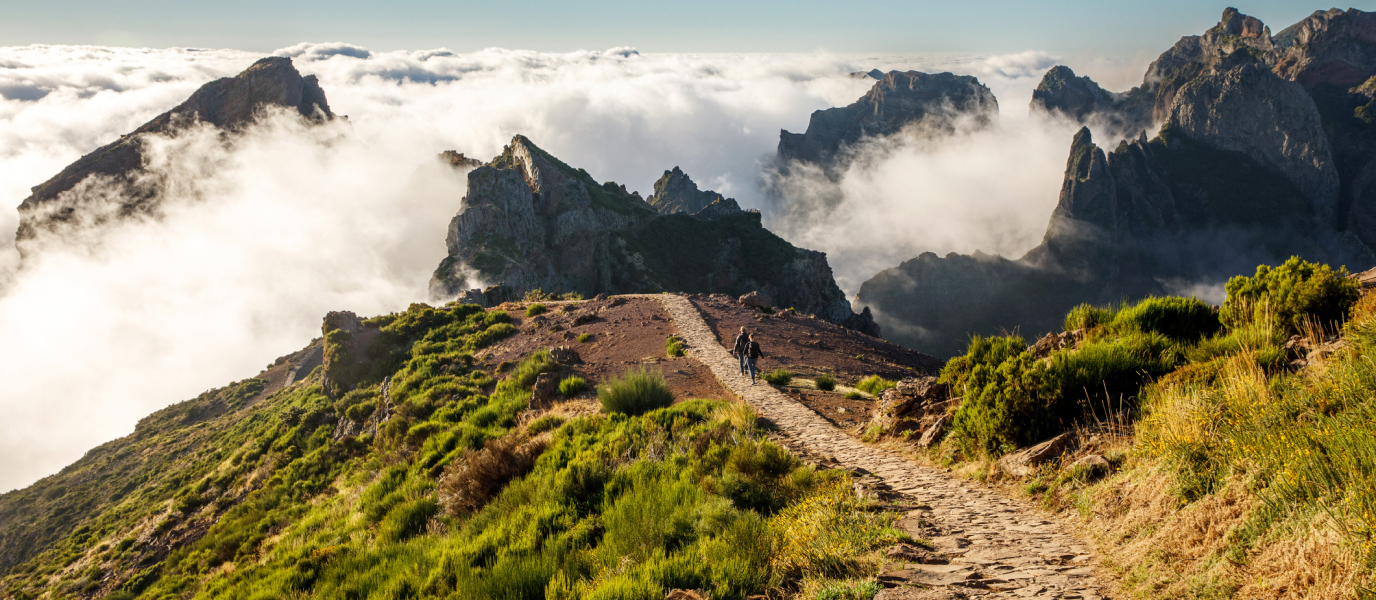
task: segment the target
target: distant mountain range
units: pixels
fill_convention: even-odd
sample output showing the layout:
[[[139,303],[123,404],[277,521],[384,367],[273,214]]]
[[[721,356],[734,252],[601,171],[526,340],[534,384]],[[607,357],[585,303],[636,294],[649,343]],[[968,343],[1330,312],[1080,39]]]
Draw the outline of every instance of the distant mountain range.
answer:
[[[1072,141],[1062,190],[1042,243],[1020,258],[926,253],[879,273],[861,286],[854,305],[871,309],[889,339],[944,357],[961,352],[970,335],[1018,331],[1030,336],[1057,329],[1066,310],[1081,302],[1104,303],[1218,287],[1231,275],[1249,272],[1259,263],[1276,264],[1293,255],[1362,271],[1376,262],[1376,76],[1376,14],[1356,10],[1319,12],[1274,36],[1260,21],[1229,8],[1216,26],[1200,36],[1187,36],[1153,62],[1140,86],[1122,94],[1111,93],[1062,65],[1050,70],[1034,93],[1031,110],[1051,112],[1130,138],[1105,151],[1085,128]],[[1150,139],[1145,133],[1160,123],[1160,134]]]

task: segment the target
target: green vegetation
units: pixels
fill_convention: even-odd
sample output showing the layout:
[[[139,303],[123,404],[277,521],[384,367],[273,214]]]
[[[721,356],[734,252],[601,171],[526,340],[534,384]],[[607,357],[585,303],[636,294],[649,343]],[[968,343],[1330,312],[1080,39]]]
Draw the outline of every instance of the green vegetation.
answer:
[[[527,307],[525,314],[527,318],[532,317],[545,313],[547,309],[546,305],[542,303],[536,303]]]
[[[830,374],[820,374],[815,378],[814,382],[818,390],[831,391],[835,389],[835,380]]]
[[[885,379],[877,375],[872,375],[861,380],[855,385],[856,389],[871,395],[877,395],[884,390],[896,387],[896,382]]]
[[[4,555],[14,566],[0,583],[3,597],[202,598],[378,597],[663,598],[668,588],[703,589],[717,599],[796,591],[803,582],[867,579],[879,569],[878,548],[906,538],[891,528],[895,514],[875,511],[856,499],[844,471],[817,472],[768,440],[744,405],[698,400],[677,403],[660,374],[638,369],[607,383],[598,393],[609,414],[572,418],[549,414],[524,424],[521,418],[537,376],[560,370],[545,351],[526,357],[500,374],[472,358],[475,351],[507,334],[506,313],[471,307],[415,307],[365,322],[376,341],[365,348],[341,344],[332,365],[249,405],[264,388],[264,380],[248,380],[165,410],[140,423],[135,435],[91,452],[65,486],[34,486],[37,530],[57,536],[36,556]],[[358,374],[355,385],[331,397],[321,384],[332,368]],[[379,421],[376,431],[335,437],[344,419]],[[565,377],[560,391],[568,395],[582,379]]]
[[[588,389],[588,384],[583,378],[576,376],[570,376],[565,378],[560,382],[559,387],[560,392],[563,396],[571,398],[576,396]]]
[[[1254,277],[1237,276],[1230,279],[1226,286],[1228,297],[1221,311],[1222,319],[1232,327],[1254,320],[1254,314],[1259,310],[1271,313],[1280,325],[1289,328],[1292,333],[1302,333],[1308,321],[1316,321],[1320,326],[1332,328],[1346,318],[1346,310],[1360,296],[1360,283],[1349,278],[1345,267],[1335,271],[1326,265],[1316,265],[1294,257],[1274,269],[1265,265],[1259,266]]]
[[[628,370],[621,376],[612,378],[597,389],[598,397],[605,412],[632,415],[642,414],[648,411],[669,406],[673,403],[674,395],[660,371],[651,371],[642,367]]]
[[[589,333],[581,333],[576,338],[578,342],[583,343],[589,342],[593,337],[593,335]]]
[[[857,391],[853,390],[848,392],[844,395],[844,398],[852,400],[860,399],[863,397],[861,393]]]
[[[1253,277],[1233,277],[1220,314],[1195,298],[1149,298],[1129,306],[1076,306],[1066,317],[1069,347],[1034,348],[1015,336],[973,339],[965,355],[950,360],[940,376],[963,399],[945,443],[933,455],[984,461],[1079,425],[1102,426],[1110,420],[1134,435],[1105,454],[1110,470],[1064,464],[1038,474],[1024,489],[1044,502],[1097,516],[1094,525],[1105,536],[1127,540],[1115,561],[1137,564],[1124,580],[1129,588],[1151,597],[1191,597],[1203,582],[1226,597],[1257,583],[1251,574],[1276,569],[1275,552],[1292,553],[1307,540],[1325,540],[1337,570],[1320,575],[1286,563],[1285,576],[1297,581],[1346,583],[1299,583],[1295,593],[1345,595],[1372,582],[1370,566],[1376,563],[1376,462],[1376,366],[1368,359],[1376,349],[1376,296],[1361,298],[1359,286],[1342,271],[1293,259],[1275,268],[1261,266]],[[1207,540],[1180,536],[1194,519],[1208,519],[1220,536]],[[1310,353],[1287,354],[1284,343],[1296,333]],[[1339,329],[1346,344],[1316,352]],[[1288,363],[1293,358],[1307,358],[1307,367],[1298,371]],[[1136,482],[1156,477],[1165,481],[1139,489]],[[1224,562],[1238,569],[1220,572],[1213,566]],[[1195,502],[1199,505],[1189,513],[1174,511]],[[1253,587],[1247,593],[1265,595],[1269,590]],[[1112,477],[1119,468],[1131,474]]]
[[[669,335],[666,340],[666,353],[667,357],[672,358],[679,357],[684,355],[684,345],[682,340],[676,335]]]
[[[784,368],[780,367],[771,372],[762,374],[762,378],[768,383],[781,386],[788,385],[792,379],[792,374]]]

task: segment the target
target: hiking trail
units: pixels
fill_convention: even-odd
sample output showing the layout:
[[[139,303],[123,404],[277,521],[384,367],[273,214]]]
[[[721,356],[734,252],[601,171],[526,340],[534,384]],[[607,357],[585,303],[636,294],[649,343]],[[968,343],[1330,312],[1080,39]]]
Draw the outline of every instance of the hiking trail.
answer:
[[[695,305],[684,296],[666,294],[644,295],[659,300],[674,322],[691,355],[708,367],[719,381],[778,427],[782,441],[792,449],[832,458],[840,467],[860,471],[859,484],[899,497],[899,503],[913,505],[896,526],[916,538],[929,540],[935,545],[938,564],[918,564],[893,556],[879,577],[880,583],[896,588],[884,590],[876,600],[962,598],[1046,598],[1100,600],[1106,594],[1094,575],[1092,550],[1032,506],[909,460],[894,452],[866,445],[830,424],[826,419],[763,382],[752,386],[748,376],[741,376],[737,359],[720,343]],[[904,586],[929,586],[931,590]]]

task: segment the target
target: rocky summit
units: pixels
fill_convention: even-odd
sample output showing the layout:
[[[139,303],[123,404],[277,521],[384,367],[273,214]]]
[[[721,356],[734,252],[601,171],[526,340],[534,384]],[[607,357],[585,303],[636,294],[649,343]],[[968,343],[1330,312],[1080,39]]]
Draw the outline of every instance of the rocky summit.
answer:
[[[654,183],[654,194],[647,199],[648,203],[658,211],[665,214],[682,213],[695,214],[715,202],[719,202],[738,208],[734,199],[726,199],[721,194],[708,190],[699,190],[697,185],[676,165],[672,170],[666,170],[659,180]]]
[[[277,107],[292,110],[311,121],[325,121],[335,118],[315,75],[301,76],[288,57],[268,57],[256,62],[237,76],[218,79],[202,86],[183,103],[114,141],[87,154],[44,183],[32,188],[32,194],[19,205],[20,220],[15,243],[22,256],[32,251],[42,236],[50,232],[61,236],[73,228],[102,221],[110,213],[121,216],[155,210],[162,183],[158,177],[138,177],[145,164],[143,138],[148,135],[169,135],[197,124],[205,124],[230,132],[242,130],[266,109]],[[121,190],[115,207],[94,205],[108,202],[105,195],[86,182],[109,182]]]
[[[613,181],[599,184],[583,169],[575,169],[534,145],[529,139],[517,135],[498,157],[468,173],[468,190],[447,232],[448,256],[440,263],[431,282],[431,295],[438,299],[460,297],[463,301],[488,304],[537,290],[553,294],[578,293],[583,295],[664,292],[745,294],[756,290],[772,298],[779,308],[792,308],[863,332],[879,333],[868,313],[855,314],[835,283],[824,253],[798,248],[762,227],[760,212],[741,210],[735,201],[709,191],[699,191],[688,176],[675,168],[655,185],[660,210]],[[470,288],[480,283],[501,285],[485,292]],[[701,207],[704,196],[716,199]]]
[[[951,130],[957,118],[970,117],[976,126],[984,126],[997,120],[998,104],[992,92],[975,78],[947,73],[930,74],[913,71],[903,72],[891,71],[878,80],[868,93],[848,106],[815,111],[811,116],[807,130],[800,134],[781,131],[777,154],[779,161],[785,166],[791,161],[805,161],[825,167],[834,165],[845,148],[869,136],[889,136],[911,126],[926,127],[939,131]]]
[[[1144,122],[1147,105],[1162,123],[1159,136],[1120,141],[1111,151],[1096,145],[1087,127],[1072,140],[1062,190],[1042,244],[1016,260],[976,253],[972,256],[925,254],[884,271],[861,286],[856,305],[870,308],[890,338],[945,357],[962,351],[970,335],[1017,331],[1030,336],[1055,329],[1068,309],[1082,302],[1104,304],[1154,295],[1219,289],[1228,276],[1250,270],[1256,264],[1278,264],[1291,256],[1361,270],[1376,263],[1371,244],[1376,241],[1376,194],[1371,194],[1375,129],[1363,117],[1370,98],[1350,82],[1366,82],[1376,69],[1360,52],[1334,50],[1363,31],[1369,15],[1356,10],[1318,13],[1301,23],[1307,51],[1296,50],[1299,32],[1273,37],[1261,22],[1229,8],[1218,25],[1204,35],[1184,38],[1152,64],[1143,87],[1116,96],[1061,66],[1051,70],[1034,96],[1033,105],[1081,119],[1118,110],[1119,123]]]

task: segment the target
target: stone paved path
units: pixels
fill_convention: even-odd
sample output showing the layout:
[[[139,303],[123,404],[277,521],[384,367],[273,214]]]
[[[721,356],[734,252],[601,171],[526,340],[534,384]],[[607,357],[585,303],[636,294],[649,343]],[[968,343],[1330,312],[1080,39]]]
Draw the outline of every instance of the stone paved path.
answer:
[[[896,453],[867,445],[839,430],[816,413],[764,383],[752,386],[748,377],[739,376],[738,361],[721,345],[694,305],[682,295],[644,295],[662,302],[694,357],[709,367],[720,381],[780,428],[782,441],[795,450],[832,459],[842,467],[860,472],[860,483],[888,502],[910,508],[897,525],[918,539],[929,539],[936,547],[935,556],[921,551],[895,557],[879,580],[898,587],[880,593],[886,598],[997,598],[1052,598],[1098,600],[1105,595],[1095,577],[1089,547],[1064,531],[1061,526],[1045,519],[1037,508],[909,460]],[[935,592],[920,593],[909,585],[933,587]]]

